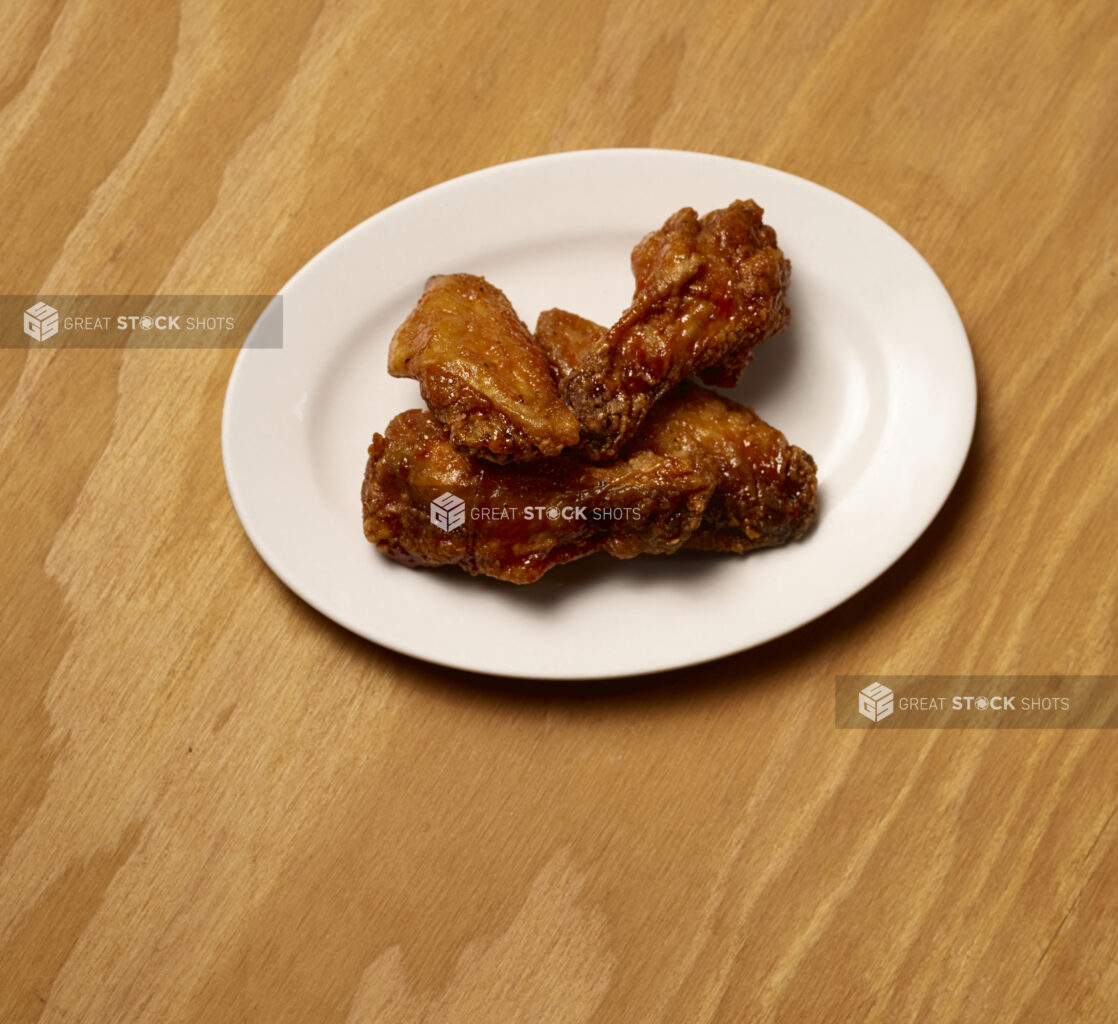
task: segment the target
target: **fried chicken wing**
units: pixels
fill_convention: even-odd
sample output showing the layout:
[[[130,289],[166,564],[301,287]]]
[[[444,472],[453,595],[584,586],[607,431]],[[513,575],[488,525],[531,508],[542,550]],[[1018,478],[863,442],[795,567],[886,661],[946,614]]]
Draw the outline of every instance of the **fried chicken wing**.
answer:
[[[686,381],[678,385],[653,407],[624,451],[649,450],[674,457],[698,459],[714,472],[718,484],[704,513],[702,525],[687,541],[685,547],[742,553],[753,548],[778,545],[801,537],[815,518],[816,469],[813,457],[794,445],[750,409],[716,393]],[[565,380],[606,333],[606,328],[559,308],[540,313],[535,336],[546,354],[559,383]]]
[[[619,558],[676,551],[695,531],[716,485],[711,471],[686,455],[680,458],[643,451],[610,465],[592,465],[565,454],[531,464],[499,465],[479,459],[453,446],[444,427],[428,412],[414,410],[395,416],[382,435],[374,434],[362,488],[364,535],[388,557],[411,566],[457,565],[472,575],[485,575],[516,583],[532,583],[552,567],[601,550]],[[442,510],[459,513],[457,518],[440,518]]]
[[[389,351],[389,374],[415,378],[431,411],[447,425],[453,443],[493,462],[525,461],[555,455],[579,440],[578,422],[558,394],[546,358],[502,292],[479,276],[455,274],[431,277],[414,309],[393,335]]]
[[[815,516],[816,479],[813,459],[749,410],[696,385],[683,383],[656,407],[620,461],[596,465],[566,455],[530,464],[499,466],[474,457],[451,444],[444,426],[428,413],[415,410],[398,415],[372,442],[362,488],[364,533],[384,554],[405,565],[420,566],[456,564],[468,572],[518,583],[531,583],[555,566],[601,550],[621,559],[643,554],[668,554],[682,547],[740,553],[801,538]],[[460,521],[441,519],[435,509],[460,512]]]
[[[562,383],[561,393],[577,417],[582,431],[581,454],[596,461],[614,459],[653,405],[679,381],[698,373],[709,383],[733,384],[744,369],[754,345],[783,329],[790,317],[784,300],[791,267],[777,246],[775,232],[762,221],[763,210],[751,200],[737,201],[700,219],[693,209],[683,208],[638,243],[630,258],[637,288],[631,305]]]
[[[817,483],[815,462],[809,454],[786,440],[785,436],[750,409],[707,389],[684,381],[654,407],[629,444],[629,451],[651,452],[678,459],[693,458],[716,475],[716,487],[704,511],[701,526],[684,543],[689,548],[742,553],[756,548],[777,546],[802,537],[815,518]]]

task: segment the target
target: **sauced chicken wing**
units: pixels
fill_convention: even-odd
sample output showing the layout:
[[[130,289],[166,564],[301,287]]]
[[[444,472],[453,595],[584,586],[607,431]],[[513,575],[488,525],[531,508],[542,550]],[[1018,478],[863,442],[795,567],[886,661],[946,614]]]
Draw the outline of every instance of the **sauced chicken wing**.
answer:
[[[648,450],[608,465],[595,465],[564,455],[537,462],[501,466],[474,457],[451,444],[445,428],[430,413],[414,410],[395,416],[382,435],[374,434],[362,488],[364,534],[385,555],[408,566],[455,564],[473,575],[485,575],[516,583],[532,583],[552,567],[601,550],[620,558],[675,551],[695,532],[715,485],[710,470],[687,457],[662,456]]]
[[[645,553],[668,554],[682,547],[739,553],[779,545],[802,536],[814,517],[816,484],[814,461],[747,408],[686,382],[659,404],[620,461],[594,464],[567,455],[529,464],[499,466],[474,457],[450,444],[445,427],[428,413],[415,410],[396,416],[382,435],[374,435],[362,488],[364,534],[383,554],[408,566],[456,564],[468,572],[518,583],[532,583],[552,567],[601,550],[621,559]]]
[[[700,219],[692,208],[681,209],[634,247],[631,262],[637,288],[632,304],[563,382],[561,394],[578,418],[582,433],[581,453],[587,458],[604,461],[615,457],[655,403],[679,381],[698,373],[709,383],[734,384],[747,363],[753,346],[784,328],[790,315],[784,301],[791,267],[776,244],[776,233],[762,221],[763,210],[751,200],[737,201]]]
[[[750,409],[707,389],[684,381],[654,407],[629,444],[629,451],[651,452],[678,459],[693,458],[715,475],[716,487],[705,509],[701,526],[687,539],[685,547],[741,553],[760,547],[777,546],[802,537],[815,518],[817,482],[815,462],[809,454],[786,440],[785,436]]]
[[[712,391],[685,381],[678,385],[653,407],[622,454],[645,450],[684,459],[695,459],[710,468],[716,479],[716,488],[705,510],[701,526],[687,541],[685,547],[741,553],[759,547],[778,545],[802,536],[815,517],[816,469],[813,457],[794,445],[751,410]],[[564,381],[606,333],[606,328],[569,312],[554,308],[539,315],[535,336],[547,355],[558,382]]]
[[[389,351],[389,372],[394,376],[415,378],[431,411],[447,425],[453,443],[494,462],[526,461],[554,455],[579,441],[578,423],[557,392],[546,359],[502,292],[479,276],[461,274],[430,277],[418,303],[393,336]]]

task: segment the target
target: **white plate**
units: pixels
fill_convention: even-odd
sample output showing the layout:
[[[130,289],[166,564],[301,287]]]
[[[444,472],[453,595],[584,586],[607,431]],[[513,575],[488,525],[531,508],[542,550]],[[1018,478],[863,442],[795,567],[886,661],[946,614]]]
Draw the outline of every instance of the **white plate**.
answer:
[[[973,361],[961,319],[935,273],[910,244],[873,214],[823,187],[768,167],[697,153],[633,149],[562,153],[501,165],[448,181],[404,200],[361,223],[314,257],[282,290],[283,349],[257,349],[277,327],[275,310],[256,325],[231,374],[224,410],[223,451],[228,487],[246,532],[267,564],[298,595],[341,625],[375,642],[432,662],[493,674],[538,678],[605,678],[685,666],[751,647],[805,624],[854,594],[892,564],[926,528],[951,490],[969,448],[977,406]],[[558,569],[527,588],[468,576],[456,569],[410,570],[381,557],[362,535],[359,492],[370,437],[400,411],[422,405],[417,384],[386,375],[387,343],[431,274],[464,271],[483,275],[505,291],[529,326],[540,310],[557,305],[607,324],[627,305],[633,288],[628,259],[632,244],[683,205],[705,212],[739,198],[757,199],[792,264],[792,327],[762,346],[733,396],[756,410],[817,459],[820,483],[818,524],[801,543],[742,556],[690,554],[619,561],[600,555]]]

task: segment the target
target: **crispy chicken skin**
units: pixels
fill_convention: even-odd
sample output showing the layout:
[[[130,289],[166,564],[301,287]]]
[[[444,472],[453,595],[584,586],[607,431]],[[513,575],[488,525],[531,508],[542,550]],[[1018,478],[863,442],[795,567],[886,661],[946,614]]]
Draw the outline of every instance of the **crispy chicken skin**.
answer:
[[[429,413],[412,409],[393,418],[383,434],[373,435],[362,490],[364,533],[387,556],[411,567],[455,564],[472,575],[485,575],[520,584],[534,582],[552,567],[601,550],[620,558],[675,551],[695,532],[715,485],[710,471],[692,460],[645,451],[609,465],[592,465],[565,454],[539,462],[502,466],[476,458],[451,444],[445,427]],[[466,502],[466,515],[462,524],[447,532],[431,522],[430,503],[447,491]]]
[[[719,394],[686,381],[678,385],[652,408],[623,453],[642,450],[704,462],[716,476],[717,486],[706,509],[701,526],[686,542],[685,547],[742,553],[757,547],[778,545],[801,537],[815,518],[816,470],[814,460],[751,410]],[[605,333],[607,328],[559,308],[540,313],[535,336],[547,355],[558,382],[563,382]]]
[[[778,546],[803,536],[815,517],[817,483],[815,462],[807,452],[788,443],[784,435],[747,408],[708,389],[684,381],[654,407],[628,446],[628,451],[646,451],[683,460],[693,458],[715,474],[716,487],[706,507],[700,527],[684,543],[689,548],[740,553],[762,547]]]
[[[447,427],[454,444],[495,462],[525,461],[556,455],[579,440],[578,422],[557,393],[546,358],[501,291],[477,275],[455,274],[431,277],[414,309],[393,335],[389,350],[388,368],[391,376],[415,378],[430,409]]]
[[[578,418],[582,433],[581,455],[594,461],[614,459],[655,403],[679,381],[699,373],[707,383],[734,384],[750,359],[753,346],[784,328],[790,315],[784,301],[791,267],[776,244],[776,233],[762,221],[763,210],[751,200],[739,200],[700,219],[692,208],[683,208],[637,244],[630,259],[637,287],[632,304],[563,382],[561,393]]]

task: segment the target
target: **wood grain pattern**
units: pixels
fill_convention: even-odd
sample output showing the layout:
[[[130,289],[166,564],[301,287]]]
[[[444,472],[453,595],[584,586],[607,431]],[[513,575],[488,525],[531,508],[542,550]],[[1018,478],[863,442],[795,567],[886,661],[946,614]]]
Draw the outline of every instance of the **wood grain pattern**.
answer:
[[[0,351],[0,483],[3,712],[0,716],[0,1020],[7,1022],[404,1022],[1111,1021],[1118,1019],[1118,738],[1106,732],[835,732],[831,681],[838,672],[1118,673],[1118,534],[1112,509],[1118,465],[1115,169],[1118,165],[1118,9],[1111,3],[661,2],[436,4],[44,0],[8,6],[0,42],[0,277],[5,292],[270,292],[338,233],[393,201],[442,179],[490,164],[558,149],[622,145],[699,149],[768,163],[829,185],[884,217],[924,252],[957,301],[975,350],[981,391],[978,435],[961,480],[935,524],[895,568],[840,608],[791,636],[703,668],[610,686],[558,687],[496,682],[411,662],[352,637],[301,603],[268,572],[241,531],[225,491],[219,447],[221,404],[234,352]]]

